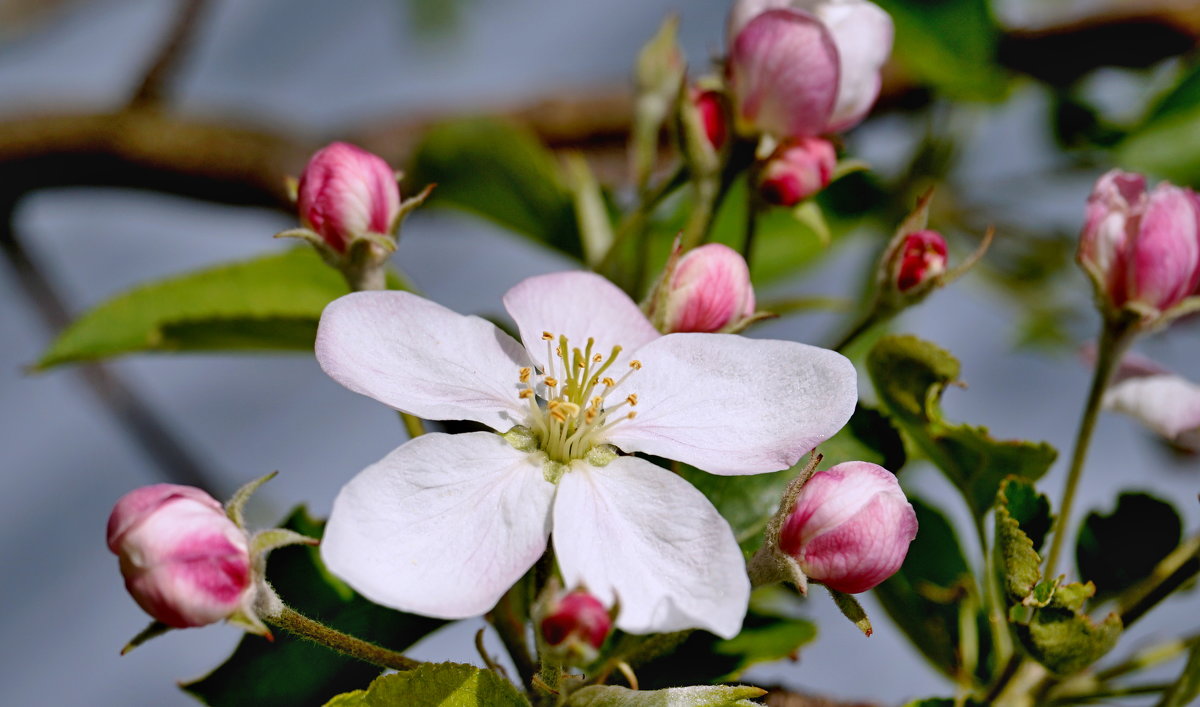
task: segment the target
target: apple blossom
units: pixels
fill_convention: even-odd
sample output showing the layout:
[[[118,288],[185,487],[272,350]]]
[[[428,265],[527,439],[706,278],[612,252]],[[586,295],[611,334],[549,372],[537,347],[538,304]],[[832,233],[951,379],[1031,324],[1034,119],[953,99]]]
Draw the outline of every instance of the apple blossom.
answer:
[[[1195,294],[1200,280],[1200,199],[1189,189],[1177,187],[1165,182],[1147,192],[1145,176],[1112,170],[1098,180],[1088,201],[1086,222],[1080,240],[1078,260],[1092,278],[1099,299],[1109,314],[1125,309],[1136,311],[1148,325],[1163,322],[1163,314],[1175,308]]]
[[[1104,408],[1130,415],[1179,448],[1200,452],[1200,385],[1173,373],[1145,358],[1131,354],[1123,358],[1103,399]]]
[[[107,540],[110,550],[119,557],[121,571],[130,594],[147,613],[164,624],[177,628],[201,626],[225,619],[247,606],[253,594],[250,552],[246,533],[228,518],[221,504],[200,489],[172,484],[158,484],[135,489],[118,500],[108,520]]]
[[[891,18],[881,8],[866,0],[742,0],[734,4],[727,24],[730,43],[730,78],[743,131],[771,133],[778,138],[809,136],[847,130],[863,120],[878,96],[881,85],[880,73],[891,51],[893,32]]]
[[[760,169],[759,190],[765,200],[772,204],[790,207],[816,194],[830,184],[836,166],[837,158],[834,146],[827,140],[814,137],[804,137],[784,142],[778,147]]]
[[[395,172],[383,159],[354,145],[342,142],[334,142],[314,154],[299,180],[297,205],[303,225],[320,235],[335,252],[344,253],[351,242],[366,234],[388,235],[392,233],[401,208],[400,194]]]
[[[857,401],[854,367],[837,353],[796,343],[694,333],[660,335],[627,295],[597,274],[568,272],[528,278],[505,294],[504,305],[517,324],[524,347],[484,319],[459,314],[406,292],[359,292],[334,300],[322,314],[315,351],[323,370],[345,386],[412,415],[438,420],[473,420],[502,433],[425,434],[406,443],[352,479],[335,500],[321,552],[331,570],[373,601],[407,611],[451,619],[485,613],[543,554],[551,537],[564,585],[585,587],[604,605],[621,604],[616,626],[635,634],[702,627],[727,638],[738,633],[750,593],[743,557],[728,525],[703,494],[675,474],[629,453],[639,452],[674,459],[719,475],[755,474],[787,468],[847,422]]]
[[[794,505],[779,534],[779,550],[794,558],[807,578],[844,593],[859,593],[872,588],[898,571],[917,532],[917,517],[892,472],[869,462],[851,461],[814,473],[801,488]]]

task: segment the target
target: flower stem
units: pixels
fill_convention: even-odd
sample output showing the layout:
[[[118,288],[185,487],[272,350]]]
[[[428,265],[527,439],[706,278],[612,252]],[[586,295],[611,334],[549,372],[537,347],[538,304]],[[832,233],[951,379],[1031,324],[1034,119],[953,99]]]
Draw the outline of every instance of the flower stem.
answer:
[[[753,185],[757,183],[757,169],[752,166],[749,171],[747,176],[749,187],[747,191],[746,208],[747,209],[742,254],[743,258],[749,267],[752,261],[753,252],[758,228],[759,215],[765,205],[758,191]]]
[[[1063,548],[1075,494],[1081,476],[1089,445],[1107,385],[1124,351],[1132,340],[1133,329],[1127,324],[1111,320],[1106,320],[1098,342],[1097,357],[1093,379],[1076,438],[1060,509],[1054,522],[1052,532],[1052,542],[1048,557],[1044,576],[1053,577]]]
[[[307,617],[287,607],[283,607],[279,612],[261,618],[265,621],[300,637],[322,645],[347,656],[385,668],[402,671],[414,669],[422,664],[401,654],[339,631]]]
[[[521,685],[528,687],[532,682],[537,670],[529,648],[525,618],[528,614],[528,597],[527,578],[523,578],[505,593],[496,606],[486,617],[495,628],[518,673]]]

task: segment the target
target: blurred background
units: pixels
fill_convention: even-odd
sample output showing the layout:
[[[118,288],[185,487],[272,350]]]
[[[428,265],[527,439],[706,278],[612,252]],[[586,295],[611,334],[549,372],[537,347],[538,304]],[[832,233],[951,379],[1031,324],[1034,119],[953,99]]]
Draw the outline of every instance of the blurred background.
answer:
[[[163,481],[200,484],[219,497],[273,469],[282,473],[255,498],[252,522],[272,525],[300,502],[322,517],[342,483],[404,440],[394,413],[328,380],[309,355],[134,355],[111,362],[28,372],[70,318],[139,283],[288,247],[270,236],[294,225],[282,183],[326,140],[349,139],[404,166],[429,126],[449,116],[502,112],[555,150],[581,150],[620,197],[630,112],[630,75],[637,52],[671,10],[681,15],[680,40],[695,75],[722,51],[727,0],[613,0],[603,3],[557,3],[528,0],[289,0],[164,2],[160,0],[0,0],[0,293],[0,509],[3,557],[0,704],[194,705],[175,685],[218,666],[240,637],[228,626],[174,632],[121,658],[117,651],[147,620],[124,591],[102,531],[113,501],[135,486]],[[946,393],[948,419],[989,426],[998,437],[1046,440],[1067,454],[1091,373],[1077,351],[1099,328],[1088,284],[1071,260],[1087,194],[1098,175],[1116,165],[1200,187],[1200,75],[1193,72],[1200,3],[1168,0],[889,0],[899,35],[876,115],[847,136],[848,152],[874,167],[828,196],[836,238],[794,274],[762,285],[759,298],[855,298],[896,221],[924,185],[940,183],[932,225],[949,235],[954,259],[972,250],[985,225],[997,226],[997,243],[981,268],[904,316],[894,327],[936,342],[960,358],[967,388]],[[430,297],[460,312],[499,313],[499,295],[525,276],[574,266],[566,257],[436,197],[407,221],[394,262]],[[864,598],[877,630],[866,639],[817,591],[804,606],[821,631],[794,661],[755,668],[746,680],[885,704],[951,692],[953,686],[915,654],[869,594]],[[1188,533],[1200,528],[1200,463],[1194,455],[1170,449],[1125,417],[1103,415],[1075,513],[1111,508],[1118,489],[1150,490],[1177,503]],[[1141,343],[1138,349],[1193,380],[1200,380],[1200,330],[1192,320]],[[754,334],[829,345],[853,314],[814,309],[765,324]],[[1192,593],[1158,608],[1123,639],[1118,654],[1173,634],[1200,615],[1200,602]],[[470,645],[478,620],[432,635],[410,652],[416,658],[480,662]],[[970,519],[940,474],[918,461],[901,476],[907,490],[938,500],[966,527]],[[1039,487],[1057,499],[1065,471],[1062,459]],[[1179,662],[1163,666],[1163,680],[1178,674]]]

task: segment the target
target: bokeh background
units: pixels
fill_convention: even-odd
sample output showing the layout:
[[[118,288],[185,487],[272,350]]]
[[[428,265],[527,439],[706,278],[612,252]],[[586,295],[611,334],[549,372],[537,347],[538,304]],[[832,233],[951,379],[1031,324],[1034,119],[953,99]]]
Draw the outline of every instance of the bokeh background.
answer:
[[[143,281],[284,248],[270,237],[295,221],[267,197],[223,194],[189,182],[146,176],[117,159],[26,161],[30,154],[74,149],[39,145],[37,126],[118,110],[130,100],[187,4],[159,0],[0,1],[0,197],[12,211],[0,273],[0,554],[5,570],[0,586],[0,704],[193,705],[173,683],[202,675],[223,660],[240,636],[227,626],[174,632],[120,658],[117,651],[147,620],[124,591],[102,530],[113,501],[135,486],[196,475],[219,497],[269,470],[283,472],[258,495],[250,514],[260,524],[274,523],[298,502],[323,516],[343,482],[404,440],[393,413],[332,383],[306,355],[144,355],[93,368],[27,373],[68,317]],[[828,254],[789,281],[770,285],[759,297],[857,297],[900,204],[928,179],[944,182],[938,226],[950,234],[955,258],[969,251],[984,224],[997,224],[998,244],[985,266],[905,315],[894,327],[937,342],[960,358],[968,388],[945,395],[949,418],[989,426],[998,436],[1047,440],[1067,453],[1090,374],[1076,351],[1098,328],[1086,280],[1069,264],[1090,183],[1110,166],[1147,166],[1193,187],[1200,146],[1200,120],[1170,143],[1179,151],[1168,160],[1136,149],[1156,103],[1188,75],[1200,13],[1193,2],[998,1],[914,0],[904,4],[942,15],[929,36],[906,27],[878,114],[848,135],[849,153],[874,165],[877,219],[859,220]],[[605,177],[621,176],[622,102],[636,53],[670,10],[681,14],[681,42],[695,72],[721,51],[726,0],[613,0],[598,4],[523,0],[349,0],[332,4],[307,0],[197,3],[190,33],[163,93],[165,114],[284,137],[300,149],[267,153],[279,173],[297,173],[309,148],[347,137],[399,159],[426,120],[451,114],[502,111],[529,121],[551,141],[586,150]],[[428,296],[462,312],[497,313],[500,294],[523,277],[572,266],[566,259],[470,214],[429,207],[409,219],[395,261]],[[877,632],[864,639],[819,591],[805,605],[821,632],[796,661],[753,669],[748,680],[888,704],[952,691],[911,649],[869,594],[864,598]],[[1200,461],[1168,449],[1127,418],[1103,415],[1076,512],[1111,507],[1119,488],[1150,490],[1176,502],[1190,531],[1200,527]],[[1195,381],[1200,378],[1200,328],[1187,321],[1139,348]],[[1190,594],[1156,609],[1123,640],[1119,654],[1194,625],[1200,603]],[[815,311],[762,325],[755,334],[828,344],[847,323],[847,312]],[[431,636],[410,652],[416,658],[479,661],[469,643],[479,620]],[[968,527],[950,488],[933,469],[915,462],[902,475],[907,489],[938,499]],[[992,44],[960,52],[963,66],[922,55],[940,43],[971,42],[982,15]],[[1061,460],[1040,487],[1057,497],[1065,470]],[[220,152],[200,141],[186,152],[201,163]],[[136,421],[145,413],[161,430]]]

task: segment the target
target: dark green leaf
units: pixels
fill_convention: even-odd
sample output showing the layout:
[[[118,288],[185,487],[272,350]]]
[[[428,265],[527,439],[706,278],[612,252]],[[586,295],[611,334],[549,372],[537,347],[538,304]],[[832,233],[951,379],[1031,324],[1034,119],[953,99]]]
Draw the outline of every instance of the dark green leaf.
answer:
[[[319,256],[309,248],[301,248],[240,263],[227,265],[141,286],[98,305],[71,324],[47,350],[37,365],[43,369],[70,362],[91,360],[135,352],[197,350],[246,350],[263,349],[312,350],[319,315],[327,303],[349,291],[340,274],[323,263]]]
[[[431,128],[418,146],[413,160],[410,178],[414,184],[438,184],[427,203],[432,206],[449,206],[470,211],[577,259],[583,256],[571,193],[564,185],[553,155],[528,131],[508,123],[488,118],[474,118],[446,122]]]
[[[954,528],[940,511],[919,498],[909,496],[918,520],[918,532],[899,571],[874,589],[875,595],[887,612],[911,641],[932,664],[951,678],[959,674],[959,600],[963,591],[975,591],[973,578]]]
[[[797,595],[777,585],[756,590],[752,596],[751,605],[739,635],[731,639],[722,639],[703,631],[693,631],[675,648],[656,658],[636,667],[644,688],[655,688],[704,683],[728,682],[737,679],[751,665],[788,658],[795,659],[801,647],[815,639],[817,630],[813,623],[797,615]]]
[[[1092,664],[1115,646],[1122,629],[1121,621],[1117,613],[1111,613],[1098,625],[1085,615],[1051,606],[1037,610],[1029,624],[1017,626],[1017,634],[1032,657],[1053,672],[1065,676],[1076,673]]]
[[[568,707],[758,707],[759,703],[750,700],[766,694],[765,690],[750,686],[697,686],[672,688],[652,691],[634,690],[620,686],[596,685],[584,688],[572,694],[566,703]]]
[[[985,428],[945,422],[937,402],[947,386],[957,381],[960,366],[955,358],[943,349],[912,336],[891,336],[882,337],[867,354],[866,366],[884,408],[913,440],[960,490],[976,516],[981,517],[991,508],[1002,480],[1009,474],[1031,480],[1039,479],[1047,472],[1057,453],[1051,445],[1017,440],[1007,441],[994,439]]]
[[[878,411],[859,403],[848,424],[833,437],[820,445],[819,450],[824,457],[825,467],[846,461],[865,461],[881,465],[894,473],[899,471],[907,461],[903,441],[899,432],[886,417]]]
[[[319,705],[339,693],[366,685],[381,672],[381,668],[337,654],[322,646],[276,631],[274,643],[256,636],[244,636],[231,658],[207,676],[183,686],[186,691],[216,707]],[[401,613],[375,605],[355,593],[325,570],[316,547],[294,546],[273,551],[268,561],[268,578],[285,602],[301,613],[313,617],[337,629],[397,651],[403,650],[442,625],[444,621]],[[314,538],[321,535],[322,525],[302,507],[293,512],[283,526]]]
[[[878,4],[892,15],[896,32],[894,53],[898,61],[918,80],[953,98],[991,101],[1003,98],[1006,91],[1006,77],[996,62],[996,51],[999,32],[986,0],[878,0]]]
[[[1200,133],[1194,129],[1200,117],[1200,63],[1185,73],[1175,87],[1164,96],[1148,114],[1145,120],[1118,146],[1116,160],[1122,167],[1151,173],[1179,184],[1195,186],[1200,183]]]
[[[1142,493],[1124,493],[1119,497],[1116,509],[1110,514],[1089,513],[1084,521],[1077,540],[1076,559],[1080,576],[1096,585],[1098,599],[1108,598],[1125,590],[1151,574],[1157,564],[1179,545],[1182,538],[1182,525],[1178,513],[1170,503]]]
[[[490,670],[484,670],[471,665],[453,663],[423,664],[414,670],[379,677],[366,689],[340,695],[329,701],[326,707],[456,707],[528,707],[529,703],[511,683]]]

